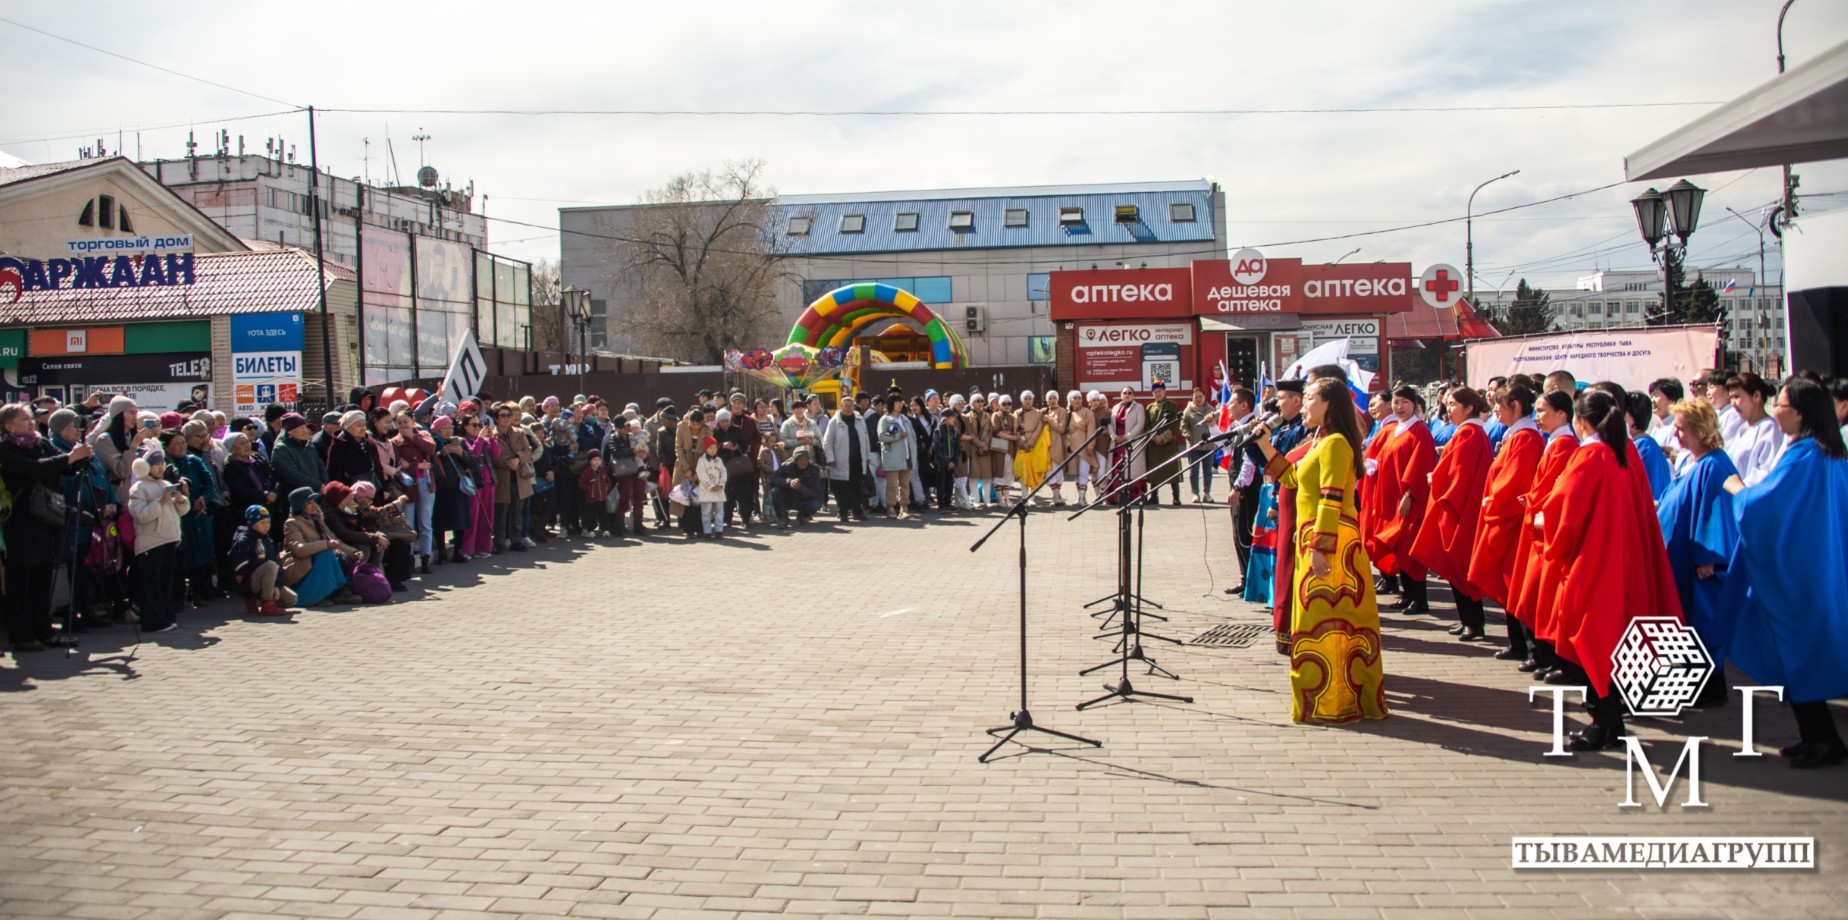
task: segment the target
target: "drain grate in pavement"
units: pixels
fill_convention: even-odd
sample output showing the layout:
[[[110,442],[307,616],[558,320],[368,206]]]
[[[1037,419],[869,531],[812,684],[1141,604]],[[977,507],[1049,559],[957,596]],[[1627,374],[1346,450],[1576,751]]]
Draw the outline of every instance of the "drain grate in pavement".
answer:
[[[1220,647],[1239,648],[1248,647],[1271,632],[1271,627],[1263,624],[1222,624],[1194,637],[1188,644]]]

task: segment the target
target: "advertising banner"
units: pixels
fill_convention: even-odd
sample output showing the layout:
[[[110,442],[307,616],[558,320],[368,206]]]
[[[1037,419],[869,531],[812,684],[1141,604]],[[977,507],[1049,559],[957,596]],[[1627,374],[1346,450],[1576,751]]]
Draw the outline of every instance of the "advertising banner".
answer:
[[[1190,271],[1184,268],[1159,268],[1155,269],[1116,269],[1050,272],[1051,316],[1054,321],[1096,319],[1172,318],[1188,315],[1191,296]]]
[[[1146,395],[1156,380],[1163,381],[1170,391],[1185,394],[1193,385],[1190,375],[1195,359],[1194,329],[1191,323],[1167,323],[1119,324],[1084,323],[1076,330],[1075,355],[1078,388],[1082,390],[1098,389],[1113,397],[1126,386]]]
[[[280,351],[274,352],[240,353],[233,355],[234,413],[239,416],[258,416],[269,403],[276,403],[291,407],[299,403],[302,374],[302,351]]]
[[[230,318],[231,334],[231,352],[236,353],[258,353],[282,351],[302,351],[305,347],[303,316],[297,312],[276,314],[250,314],[234,315]]]
[[[1492,377],[1516,374],[1543,374],[1565,369],[1583,382],[1614,381],[1628,389],[1641,390],[1654,379],[1668,377],[1685,380],[1703,368],[1714,366],[1718,332],[1712,326],[1686,326],[1649,329],[1595,330],[1523,338],[1474,341],[1465,346],[1469,386],[1482,389]]]
[[[361,301],[363,312],[363,379],[368,386],[413,377],[413,358],[410,237],[404,233],[368,225],[361,227]]]

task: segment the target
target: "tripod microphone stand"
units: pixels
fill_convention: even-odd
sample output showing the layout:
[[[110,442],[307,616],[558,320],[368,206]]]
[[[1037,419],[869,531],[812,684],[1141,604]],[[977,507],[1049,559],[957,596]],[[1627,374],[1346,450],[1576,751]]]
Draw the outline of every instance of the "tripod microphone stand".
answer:
[[[1036,732],[1096,747],[1102,746],[1099,741],[1055,730],[1035,723],[1028,707],[1027,577],[1027,501],[1037,495],[1051,477],[1047,475],[1031,492],[1020,497],[1000,520],[969,549],[972,553],[978,550],[1011,518],[1017,518],[1019,525],[1019,644],[1020,700],[1019,709],[1010,714],[1010,724],[988,729],[986,734],[995,735],[1005,732],[977,761],[985,763],[1002,747],[1024,732]]]
[[[1127,471],[1138,457],[1143,455],[1155,436],[1180,424],[1178,415],[1170,422],[1165,422],[1155,428],[1125,442],[1123,455],[1099,476],[1105,482],[1120,476],[1125,478],[1106,493],[1101,484],[1098,490],[1098,497],[1067,518],[1073,520],[1092,508],[1116,497],[1136,482],[1147,479],[1147,475],[1133,480],[1126,477]],[[1124,603],[1125,597],[1119,592],[1113,592],[1083,605],[1087,609],[1108,602],[1117,601],[1110,609],[1092,613],[1092,617],[1104,617],[1099,629],[1107,629],[1115,618],[1126,610]],[[1129,540],[1127,515],[1119,515],[1119,550],[1121,558],[1127,558]],[[1162,604],[1144,597],[1140,594],[1140,577],[1130,596],[1139,606],[1144,605],[1165,609]],[[1143,505],[1137,502],[1137,544],[1139,553],[1141,526],[1145,523],[1141,513]],[[1168,617],[1144,612],[1146,616],[1165,621]],[[1127,510],[1127,503],[1120,508]]]

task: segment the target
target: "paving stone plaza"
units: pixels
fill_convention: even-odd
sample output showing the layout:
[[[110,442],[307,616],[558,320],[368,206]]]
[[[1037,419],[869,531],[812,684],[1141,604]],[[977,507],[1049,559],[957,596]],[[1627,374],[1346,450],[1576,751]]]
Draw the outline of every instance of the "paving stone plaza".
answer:
[[[1393,917],[1841,917],[1848,888],[1848,770],[1791,771],[1774,752],[1796,738],[1788,709],[1758,704],[1758,758],[1737,758],[1741,706],[1631,723],[1659,770],[1670,767],[1688,734],[1710,737],[1701,762],[1705,808],[1684,808],[1685,773],[1660,809],[1637,776],[1641,808],[1623,808],[1626,762],[1619,752],[1550,759],[1550,705],[1529,703],[1527,676],[1446,634],[1444,618],[1384,615],[1389,720],[1335,730],[1290,724],[1286,665],[1264,634],[1244,647],[1150,643],[1148,652],[1182,681],[1132,674],[1139,689],[1194,695],[1195,703],[1113,702],[1078,713],[1073,704],[1100,695],[1107,675],[1076,673],[1111,656],[1081,605],[1113,590],[1114,520],[1033,514],[1030,526],[1031,711],[1041,724],[1103,741],[1094,749],[1042,736],[976,761],[1018,702],[1016,540],[1012,527],[971,555],[991,516],[749,533],[716,544],[663,537],[593,546],[581,541],[444,569],[393,606],[301,612],[287,622],[246,619],[229,602],[183,614],[181,630],[148,638],[127,662],[128,628],[89,634],[76,657],[52,651],[0,662],[0,916],[14,917],[437,920],[520,917],[723,918],[779,915],[1018,918]],[[1221,593],[1237,581],[1225,511],[1188,507],[1149,514],[1145,589],[1173,619],[1148,628],[1188,640],[1220,625],[1267,624],[1267,614]],[[1512,870],[1511,839],[1534,835],[1815,837],[1814,870]]]

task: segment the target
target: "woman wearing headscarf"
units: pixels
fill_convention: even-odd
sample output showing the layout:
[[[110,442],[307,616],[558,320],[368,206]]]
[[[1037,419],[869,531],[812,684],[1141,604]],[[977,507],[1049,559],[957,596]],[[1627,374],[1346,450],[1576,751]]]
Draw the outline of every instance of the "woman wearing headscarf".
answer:
[[[990,483],[995,474],[997,459],[993,448],[994,440],[993,417],[989,411],[986,397],[977,393],[971,396],[962,436],[969,460],[968,485],[972,494],[971,505],[975,510],[986,510],[990,505]]]
[[[235,433],[225,440],[229,453],[223,475],[231,509],[247,509],[251,505],[260,505],[269,510],[273,522],[279,522],[286,517],[287,505],[285,497],[280,493],[275,475],[268,462],[255,450],[251,440],[246,434]]]
[[[302,607],[356,602],[359,598],[347,589],[346,566],[361,559],[361,551],[338,540],[326,523],[320,497],[314,490],[302,486],[289,494],[291,516],[283,526],[282,554],[283,582],[294,590]]]
[[[1070,409],[1062,405],[1058,390],[1047,390],[1044,395],[1045,403],[1044,416],[1048,434],[1047,445],[1048,471],[1046,480],[1051,489],[1052,504],[1057,505],[1066,504],[1060,490],[1063,484],[1066,453],[1066,439],[1070,423]]]
[[[464,440],[456,433],[454,421],[449,415],[438,415],[430,422],[430,435],[435,451],[430,472],[430,481],[435,493],[430,521],[433,561],[439,564],[450,561],[466,562],[469,558],[463,547],[464,537],[472,519],[472,499],[467,490],[473,488],[472,455],[467,451]],[[469,485],[464,486],[463,479],[469,479]]]
[[[1467,643],[1486,640],[1483,590],[1468,578],[1472,552],[1493,453],[1482,417],[1487,410],[1486,400],[1471,387],[1457,387],[1444,395],[1446,418],[1456,429],[1431,475],[1429,507],[1411,547],[1411,557],[1451,585],[1459,620],[1452,633]]]
[[[1014,413],[1013,398],[1004,393],[991,397],[990,403],[992,426],[991,437],[1006,443],[994,450],[995,468],[991,482],[991,500],[998,505],[1006,506],[1009,502],[1007,492],[1014,483],[1016,475],[1014,470],[1015,456],[1020,447],[1019,426]]]
[[[1773,468],[1757,485],[1748,485],[1741,476],[1728,479],[1724,488],[1733,493],[1740,539],[1729,568],[1729,597],[1741,605],[1730,654],[1735,665],[1762,684],[1783,686],[1799,729],[1799,741],[1780,751],[1795,768],[1812,768],[1844,763],[1848,754],[1827,703],[1848,693],[1848,584],[1848,457],[1828,390],[1814,381],[1795,376],[1786,380],[1771,413],[1789,443]]]
[[[1688,459],[1682,475],[1669,485],[1656,509],[1676,590],[1687,623],[1699,635],[1717,667],[1694,704],[1702,706],[1723,705],[1729,697],[1724,670],[1736,626],[1737,604],[1725,600],[1730,563],[1738,547],[1739,535],[1733,496],[1723,485],[1738,472],[1729,455],[1725,453],[1717,415],[1704,399],[1676,401],[1670,408],[1672,421],[1668,426]]]
[[[412,551],[420,558],[422,573],[429,574],[435,546],[433,525],[437,492],[435,481],[438,448],[431,434],[419,427],[412,412],[401,409],[394,417],[395,433],[390,439],[401,474],[410,478],[411,483],[404,493],[414,502],[406,514],[418,535]]]
[[[1503,606],[1509,646],[1495,654],[1499,660],[1527,661],[1530,655],[1526,632],[1509,610],[1514,567],[1525,510],[1524,499],[1531,489],[1547,441],[1532,417],[1534,394],[1523,385],[1513,384],[1497,392],[1496,416],[1505,428],[1501,446],[1489,468],[1469,564],[1468,579],[1487,596]]]
[[[1377,473],[1368,480],[1369,489],[1378,490],[1381,514],[1367,538],[1367,550],[1383,573],[1398,579],[1402,597],[1395,609],[1408,613],[1429,613],[1425,566],[1411,556],[1412,545],[1425,516],[1431,492],[1430,477],[1436,466],[1436,448],[1432,433],[1424,421],[1424,396],[1415,388],[1403,385],[1394,391],[1392,405],[1398,423],[1379,437],[1386,442],[1379,451]]]
[[[1111,504],[1118,505],[1140,500],[1144,497],[1146,470],[1144,444],[1139,441],[1147,426],[1147,412],[1135,398],[1134,388],[1124,386],[1119,395],[1119,401],[1110,414],[1110,436],[1112,444],[1108,468],[1111,474],[1109,481],[1102,485],[1112,497]]]
[[[374,456],[370,448],[366,413],[356,409],[342,414],[339,419],[339,429],[332,437],[327,447],[326,460],[328,479],[350,485],[363,479],[378,484],[379,475]]]
[[[1050,450],[1048,442],[1052,432],[1047,424],[1045,411],[1037,406],[1033,390],[1022,390],[1021,403],[1016,415],[1019,444],[1015,459],[1014,471],[1020,485],[1023,498],[1038,488],[1045,481],[1050,465]]]
[[[1296,518],[1304,523],[1303,538],[1296,544],[1290,638],[1292,718],[1294,722],[1332,725],[1387,717],[1378,613],[1368,562],[1360,538],[1354,490],[1364,468],[1357,447],[1362,437],[1358,414],[1346,385],[1341,380],[1322,378],[1307,384],[1303,410],[1308,427],[1317,433],[1308,452],[1293,465],[1263,435],[1255,439],[1267,463],[1266,472],[1296,495]]]
[[[1554,645],[1543,633],[1555,612],[1557,584],[1548,577],[1540,564],[1545,551],[1545,535],[1536,522],[1536,514],[1545,506],[1571,458],[1581,445],[1573,424],[1573,401],[1564,392],[1555,391],[1544,394],[1536,404],[1536,423],[1547,439],[1531,485],[1523,501],[1523,518],[1514,545],[1513,567],[1509,570],[1509,587],[1505,607],[1522,626],[1530,654],[1519,669],[1549,683],[1568,683],[1573,677],[1556,654]]]

